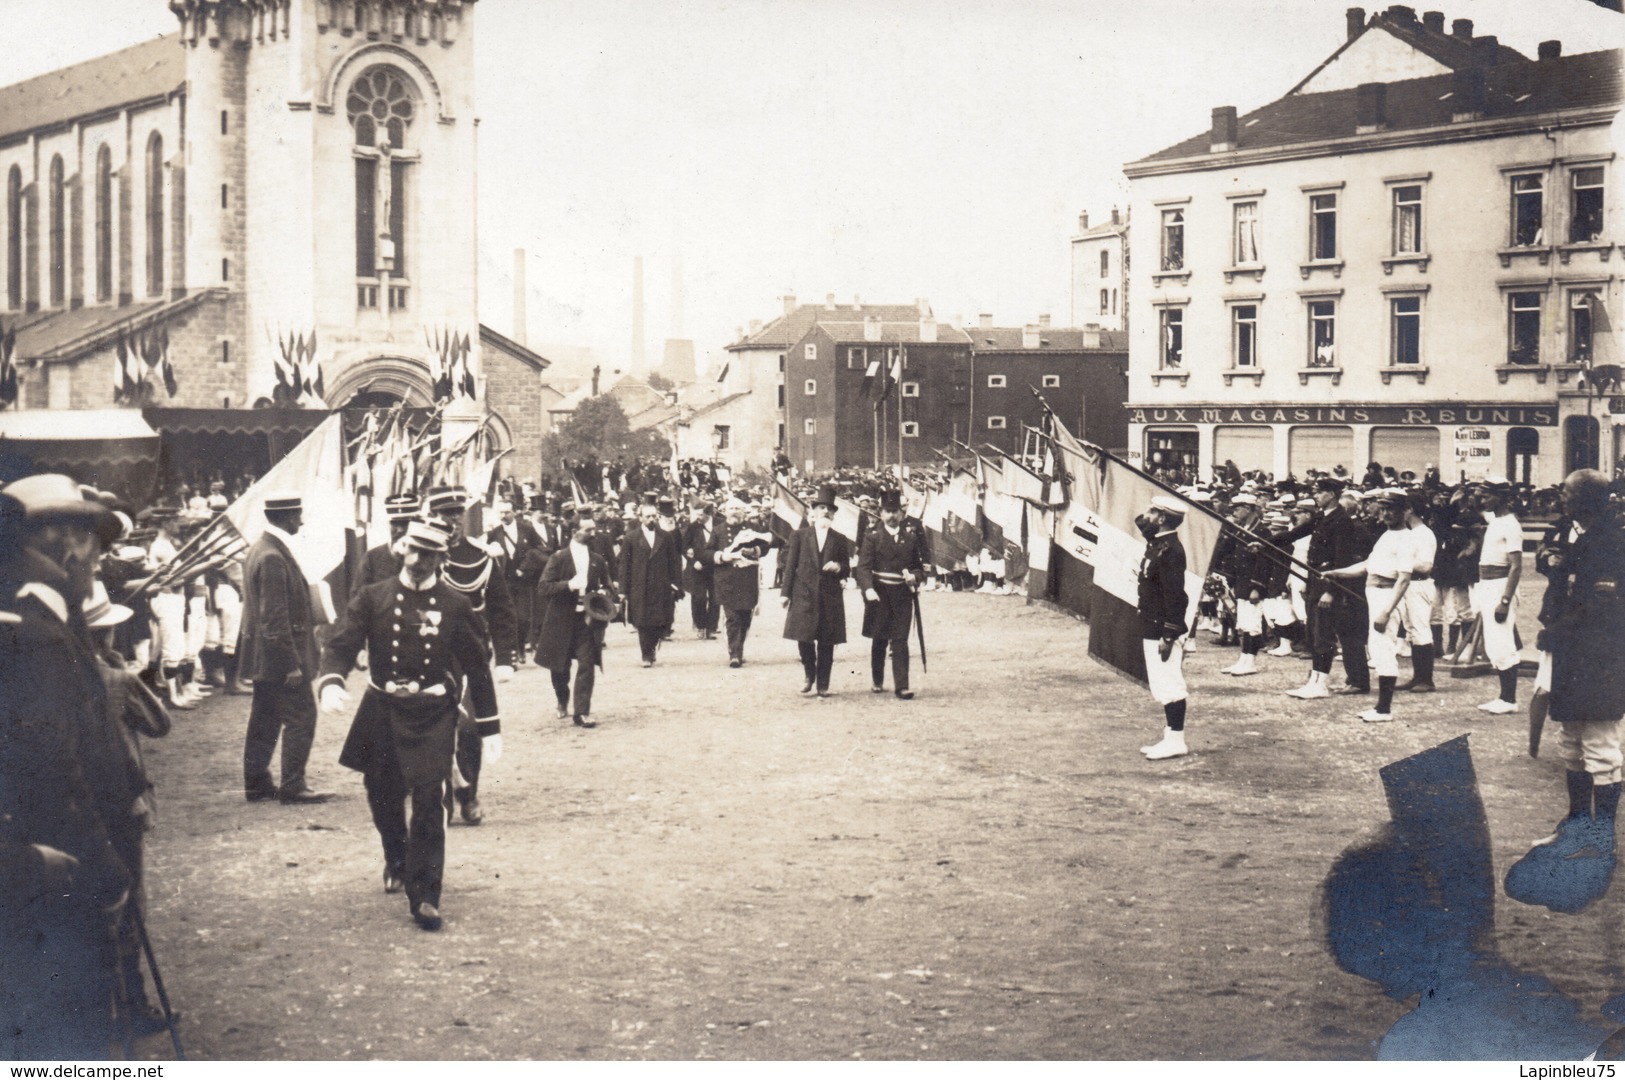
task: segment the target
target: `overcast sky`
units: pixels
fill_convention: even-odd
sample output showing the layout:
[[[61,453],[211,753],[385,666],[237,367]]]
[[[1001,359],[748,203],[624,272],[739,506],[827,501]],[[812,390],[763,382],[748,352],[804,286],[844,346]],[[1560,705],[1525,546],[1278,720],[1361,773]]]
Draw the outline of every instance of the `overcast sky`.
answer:
[[[1070,322],[1068,241],[1084,208],[1098,221],[1127,199],[1122,164],[1207,129],[1211,108],[1232,103],[1244,112],[1280,96],[1337,48],[1344,36],[1343,0],[920,0],[481,0],[474,12],[479,75],[482,320],[503,333],[513,330],[512,250],[527,249],[530,342],[592,345],[616,368],[631,352],[632,259],[645,258],[646,348],[654,361],[674,327],[673,266],[680,263],[684,292],[682,328],[704,359],[733,339],[736,327],[779,313],[779,295],[906,303],[925,296],[940,318],[991,312],[999,325],[1020,325],[1043,313]],[[176,29],[163,0],[0,0],[10,42],[32,42],[29,56],[9,49],[0,82],[10,82]],[[1620,45],[1625,19],[1583,0],[1453,0],[1442,10],[1532,57],[1539,40],[1557,37],[1571,53]]]

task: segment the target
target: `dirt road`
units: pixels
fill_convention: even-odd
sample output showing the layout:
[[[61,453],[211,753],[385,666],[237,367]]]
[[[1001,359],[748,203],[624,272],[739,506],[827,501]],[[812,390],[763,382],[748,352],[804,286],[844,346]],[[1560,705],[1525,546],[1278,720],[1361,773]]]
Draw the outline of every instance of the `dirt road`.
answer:
[[[852,642],[839,649],[832,699],[801,699],[797,660],[775,605],[760,617],[743,669],[729,670],[722,641],[700,642],[682,627],[651,670],[638,667],[635,637],[614,626],[590,732],[555,720],[546,673],[529,666],[500,689],[507,755],[485,777],[486,824],[449,832],[443,933],[423,934],[380,885],[381,857],[358,777],[335,764],[349,718],[322,717],[311,776],[343,798],[312,809],[243,802],[239,767],[247,698],[213,697],[149,750],[163,812],[148,858],[152,934],[194,1058],[890,1059],[911,1058],[1362,1058],[1407,1006],[1335,967],[1324,946],[1320,885],[1334,856],[1387,817],[1376,768],[1469,730],[1500,873],[1562,810],[1560,764],[1526,757],[1523,715],[1493,718],[1471,707],[1493,693],[1492,680],[1441,681],[1442,694],[1400,698],[1398,723],[1366,726],[1341,701],[1299,702],[1280,693],[1302,681],[1304,662],[1264,657],[1264,674],[1239,680],[1217,674],[1234,656],[1207,643],[1189,660],[1191,757],[1149,764],[1135,750],[1159,734],[1162,717],[1145,692],[1085,659],[1086,626],[1013,597],[935,593],[924,598],[932,661],[912,703],[870,693],[856,595],[848,594]],[[1618,895],[1573,918],[1498,900],[1498,943],[1510,962],[1548,975],[1592,1017],[1622,981]],[[147,1056],[168,1055],[162,1036],[142,1044]]]

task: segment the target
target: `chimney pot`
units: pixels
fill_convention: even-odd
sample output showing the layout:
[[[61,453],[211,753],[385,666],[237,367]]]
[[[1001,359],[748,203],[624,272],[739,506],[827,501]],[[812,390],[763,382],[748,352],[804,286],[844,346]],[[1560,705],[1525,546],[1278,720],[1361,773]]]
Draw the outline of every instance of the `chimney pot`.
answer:
[[[921,319],[925,319],[932,318],[932,310],[928,298],[921,297],[916,299],[916,309],[918,314]]]
[[[879,316],[869,315],[864,317],[864,341],[869,342],[877,342],[882,340],[882,322]]]
[[[791,315],[795,312],[797,305],[797,298],[792,294],[787,294],[782,297],[783,307],[783,314],[787,316]]]
[[[1040,327],[1035,324],[1025,324],[1022,330],[1022,349],[1037,349],[1041,346]]]
[[[853,310],[861,310],[862,306],[861,296],[854,294],[853,305]]]
[[[1356,119],[1357,131],[1375,130],[1385,125],[1386,85],[1382,83],[1362,83],[1356,87]]]
[[[835,294],[833,293],[826,293],[825,309],[832,311],[836,309]]]
[[[1347,40],[1351,41],[1360,35],[1364,28],[1366,14],[1364,9],[1359,7],[1351,7],[1346,10],[1346,32]]]
[[[1087,323],[1084,328],[1082,336],[1082,347],[1086,349],[1099,349],[1101,344],[1100,333],[1100,327],[1098,323]]]
[[[980,313],[978,321],[979,329],[984,330],[988,330],[993,328],[993,315],[990,313]]]
[[[1429,31],[1435,33],[1444,33],[1445,15],[1439,11],[1425,11],[1422,16],[1423,25]]]
[[[1456,69],[1453,74],[1452,105],[1452,119],[1475,119],[1482,113],[1484,97],[1484,73],[1482,67],[1475,63]]]
[[[1387,14],[1390,19],[1404,25],[1414,24],[1416,20],[1416,13],[1414,8],[1406,5],[1391,5],[1387,10]]]
[[[1473,36],[1473,21],[1469,19],[1459,18],[1453,20],[1451,24],[1453,37],[1464,40],[1470,40]]]
[[[1113,225],[1117,225],[1120,224],[1120,212],[1118,207],[1114,205],[1112,212],[1111,220]]]
[[[1079,213],[1078,226],[1080,233],[1086,231],[1089,227],[1089,215],[1087,211],[1083,211]]]
[[[1539,43],[1538,48],[1538,60],[1544,60],[1558,59],[1562,54],[1562,41],[1553,39]]]
[[[1048,329],[1051,325],[1051,316],[1046,313],[1038,315],[1038,324],[1040,328]]]
[[[1229,150],[1235,148],[1237,136],[1237,109],[1233,106],[1223,106],[1212,109],[1212,126],[1210,140],[1210,149],[1214,152]]]
[[[1494,35],[1485,35],[1473,38],[1471,59],[1474,64],[1485,67],[1496,65],[1498,54],[1498,38]]]

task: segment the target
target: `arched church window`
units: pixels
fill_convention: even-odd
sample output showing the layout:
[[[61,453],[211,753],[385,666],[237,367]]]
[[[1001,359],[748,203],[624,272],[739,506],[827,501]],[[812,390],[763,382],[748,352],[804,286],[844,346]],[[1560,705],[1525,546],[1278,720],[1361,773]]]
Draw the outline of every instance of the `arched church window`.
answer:
[[[8,176],[6,210],[7,232],[7,296],[9,309],[18,310],[23,306],[23,196],[21,172],[19,166],[13,165]]]
[[[162,137],[154,131],[148,141],[146,155],[146,252],[148,288],[149,295],[161,296],[164,279],[164,190]]]
[[[356,274],[363,279],[404,279],[408,274],[406,212],[408,168],[418,157],[409,145],[412,124],[419,106],[414,85],[396,69],[380,65],[364,71],[352,85],[347,96],[347,112],[354,136],[356,211]],[[362,306],[377,306],[377,286],[365,285],[357,291]],[[403,306],[406,293],[404,285],[396,284],[387,291],[392,306]]]
[[[66,208],[64,164],[60,154],[52,157],[49,169],[48,189],[50,222],[49,243],[49,276],[50,305],[63,306],[65,299],[66,267],[66,245],[65,212]]]
[[[103,144],[98,151],[96,161],[95,198],[95,253],[96,297],[98,301],[109,301],[112,297],[112,237],[113,193],[111,152],[108,145]]]

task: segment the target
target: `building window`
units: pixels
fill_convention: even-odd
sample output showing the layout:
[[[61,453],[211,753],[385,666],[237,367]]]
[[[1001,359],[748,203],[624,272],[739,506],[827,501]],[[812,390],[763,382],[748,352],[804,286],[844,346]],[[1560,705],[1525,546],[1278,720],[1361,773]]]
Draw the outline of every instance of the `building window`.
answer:
[[[1105,278],[1109,276],[1109,251],[1103,249],[1099,254],[1099,276]]]
[[[785,445],[786,426],[782,421],[777,423],[776,428],[776,440],[775,447],[782,449]]]
[[[388,290],[389,306],[391,310],[403,311],[408,307],[409,293],[409,286],[391,284]]]
[[[919,424],[915,421],[905,421],[901,423],[901,436],[908,438],[917,437],[919,433]]]
[[[1308,363],[1310,367],[1336,367],[1336,302],[1332,300],[1311,301],[1309,307],[1310,329],[1309,340],[1310,346]]]
[[[7,226],[7,290],[8,306],[15,311],[23,306],[23,192],[20,168],[15,165],[9,170],[7,188],[6,216]]]
[[[146,254],[148,290],[150,296],[162,295],[164,280],[164,190],[162,137],[154,131],[148,141],[146,155]]]
[[[1163,308],[1160,314],[1160,348],[1161,368],[1166,369],[1178,369],[1182,367],[1183,353],[1183,308]]]
[[[786,354],[778,354],[778,372],[783,373],[786,369]]]
[[[1507,360],[1510,365],[1531,365],[1539,362],[1540,322],[1542,295],[1536,292],[1510,293],[1509,300],[1508,346]]]
[[[1392,255],[1420,254],[1422,250],[1422,187],[1418,185],[1403,185],[1392,188]]]
[[[817,347],[816,343],[807,343],[804,347],[804,359],[809,360],[817,360]]]
[[[1109,308],[1109,289],[1101,289],[1099,292],[1099,310],[1100,314],[1108,314]]]
[[[224,283],[230,281],[230,264],[228,258],[222,258],[221,263],[221,278]]]
[[[354,134],[356,218],[356,276],[372,278],[384,273],[403,278],[408,272],[405,219],[407,159],[402,156],[416,109],[415,92],[407,79],[391,67],[374,67],[360,74],[347,95],[347,112]]]
[[[1059,388],[1061,383],[1060,376],[1053,374],[1046,374],[1041,376],[1041,384],[1042,388]]]
[[[804,395],[809,396],[815,396],[817,392],[817,381],[814,379],[807,379],[804,383]]]
[[[786,402],[785,385],[782,382],[777,385],[777,408],[784,409]]]
[[[817,434],[817,420],[814,418],[805,418],[803,428],[805,435],[813,435]]]
[[[1590,243],[1600,239],[1603,231],[1604,221],[1604,170],[1601,166],[1576,169],[1571,173],[1571,209],[1568,243]]]
[[[49,238],[49,298],[51,306],[61,306],[65,303],[66,269],[66,206],[64,164],[60,155],[55,155],[49,167],[48,189],[50,225]]]
[[[1003,416],[989,416],[987,419],[987,428],[990,430],[1006,430],[1006,418]]]
[[[113,186],[110,148],[104,144],[98,151],[96,161],[95,200],[95,267],[97,300],[105,302],[112,299],[113,227]]]
[[[1540,452],[1540,437],[1537,429],[1522,427],[1508,429],[1507,435],[1507,452],[1508,466],[1505,473],[1514,484],[1532,484],[1533,465]]]
[[[918,398],[920,395],[920,384],[916,381],[901,382],[901,396],[905,398]]]
[[[1257,339],[1257,321],[1258,309],[1256,304],[1239,304],[1231,306],[1232,320],[1232,365],[1237,368],[1256,368],[1258,364]]]
[[[1334,193],[1311,195],[1311,215],[1310,260],[1334,260],[1337,256],[1337,218],[1338,196]]]
[[[1111,292],[1111,314],[1117,314],[1117,306],[1118,290],[1114,288]]]
[[[713,429],[712,444],[714,449],[718,451],[731,449],[731,428],[727,425],[715,425]]]
[[[1007,385],[1007,376],[1002,374],[992,374],[987,377],[987,387],[990,389],[1005,388]]]
[[[1511,177],[1511,229],[1513,246],[1533,246],[1543,243],[1544,177],[1538,174],[1527,174]]]
[[[357,301],[358,307],[364,309],[376,309],[378,305],[378,293],[379,289],[376,284],[363,284],[358,284]]]
[[[1258,203],[1254,201],[1235,202],[1233,211],[1234,231],[1234,246],[1233,257],[1236,265],[1252,265],[1259,262],[1259,226]]]
[[[1591,361],[1593,354],[1593,328],[1594,324],[1592,304],[1601,302],[1598,294],[1590,292],[1580,292],[1569,295],[1568,358],[1571,363],[1586,364]]]
[[[848,350],[847,365],[848,370],[864,370],[867,365],[867,349],[862,347],[855,347]]]
[[[1390,299],[1390,363],[1394,366],[1419,365],[1421,361],[1420,353],[1421,331],[1421,298],[1417,296],[1397,296]]]
[[[1184,213],[1182,209],[1169,209],[1162,212],[1161,253],[1161,270],[1166,271],[1179,271],[1183,269],[1184,231]]]
[[[228,365],[231,363],[230,346],[230,340],[223,340],[220,342],[221,348],[221,354],[219,363],[223,365]]]

